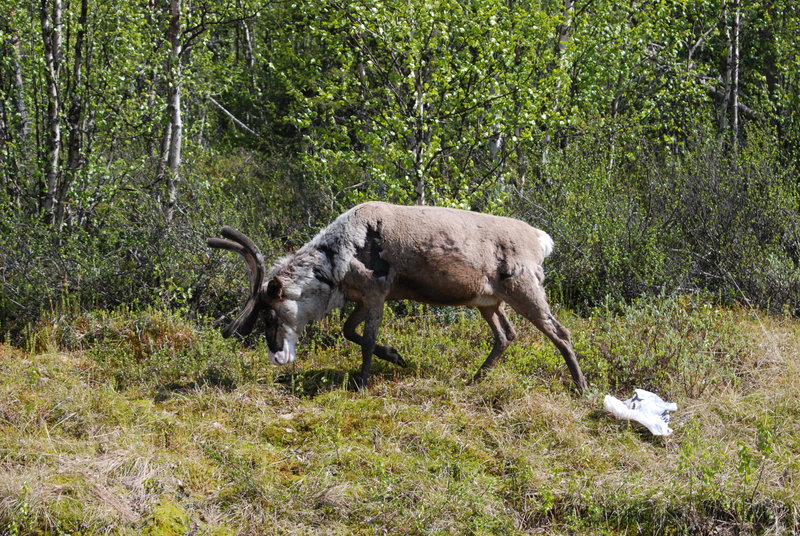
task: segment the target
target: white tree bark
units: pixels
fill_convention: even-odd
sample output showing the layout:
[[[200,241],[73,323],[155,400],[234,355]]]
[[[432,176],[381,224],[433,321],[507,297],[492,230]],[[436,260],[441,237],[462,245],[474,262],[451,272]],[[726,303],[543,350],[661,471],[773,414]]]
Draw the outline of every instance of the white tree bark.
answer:
[[[168,106],[170,125],[169,147],[167,162],[168,167],[167,200],[165,215],[166,221],[170,222],[173,220],[178,197],[179,186],[181,179],[180,173],[182,142],[182,129],[183,125],[181,107],[182,83],[181,56],[182,52],[181,35],[181,0],[170,0],[170,22],[168,36],[171,47],[169,75],[169,89]]]
[[[731,28],[732,54],[731,97],[731,124],[734,148],[738,145],[739,129],[739,82],[740,60],[740,28],[741,6],[740,0],[734,0],[734,11],[733,20]]]
[[[251,84],[253,88],[257,88],[255,65],[255,57],[252,36],[246,20],[242,20],[242,24],[244,36],[244,50],[245,56],[249,70]]]
[[[563,86],[563,75],[561,74],[566,64],[566,51],[568,43],[572,33],[572,28],[574,13],[574,0],[564,0],[564,12],[563,10],[564,21],[560,27],[556,49],[556,65],[560,75],[556,79],[554,89],[554,97],[552,109],[555,116],[558,113],[560,108],[560,96]],[[549,153],[549,147],[552,140],[553,132],[553,128],[549,127],[546,132],[543,145],[542,160],[543,164],[547,164]]]
[[[415,74],[415,89],[416,95],[414,107],[416,118],[413,144],[415,182],[414,186],[416,195],[415,204],[420,205],[426,205],[426,185],[424,165],[423,161],[425,145],[426,144],[424,127],[425,117],[425,112],[423,70],[423,63],[421,62]]]
[[[24,94],[24,87],[22,71],[20,59],[20,40],[15,33],[8,41],[12,51],[12,64],[14,73],[15,105],[20,122],[18,132],[22,142],[24,143],[30,131],[30,119],[28,115]]]
[[[62,4],[61,0],[41,0],[41,25],[45,56],[48,109],[47,116],[48,129],[47,142],[47,155],[45,173],[44,212],[46,221],[53,222],[55,207],[57,200],[57,194],[59,167],[59,161],[62,139],[61,135],[60,116],[61,106],[58,86],[61,56]]]

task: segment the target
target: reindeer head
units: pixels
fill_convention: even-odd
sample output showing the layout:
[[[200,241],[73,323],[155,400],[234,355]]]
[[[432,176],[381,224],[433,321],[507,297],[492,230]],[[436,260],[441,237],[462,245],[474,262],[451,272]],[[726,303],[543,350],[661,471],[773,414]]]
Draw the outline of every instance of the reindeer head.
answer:
[[[266,271],[264,259],[259,249],[250,238],[233,228],[226,226],[221,231],[223,238],[208,238],[207,243],[210,247],[234,251],[243,257],[248,267],[250,283],[250,293],[240,314],[229,324],[222,328],[222,334],[226,339],[234,334],[245,336],[252,331],[260,313],[264,312],[265,324],[265,334],[269,351],[269,359],[273,364],[281,365],[294,361],[296,357],[295,348],[300,329],[297,325],[296,302],[285,298],[283,282],[279,277],[275,276],[266,281]]]

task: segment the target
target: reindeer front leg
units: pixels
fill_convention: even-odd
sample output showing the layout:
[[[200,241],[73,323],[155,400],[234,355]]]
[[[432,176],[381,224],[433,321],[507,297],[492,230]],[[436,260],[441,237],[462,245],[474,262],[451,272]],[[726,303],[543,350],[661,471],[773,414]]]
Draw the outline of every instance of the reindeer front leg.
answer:
[[[382,319],[383,311],[383,301],[379,301],[365,306],[366,308],[366,316],[361,344],[362,350],[362,365],[360,373],[355,379],[355,384],[358,389],[366,388],[368,384],[372,361],[372,356],[376,349],[376,341]]]
[[[343,335],[348,340],[362,346],[363,342],[363,337],[355,331],[359,325],[365,322],[367,315],[367,310],[363,303],[358,303],[355,310],[349,316],[343,327]],[[395,364],[401,367],[405,367],[408,365],[396,349],[388,346],[376,344],[373,352],[376,357]]]
[[[358,303],[357,309],[346,323],[344,330],[345,336],[361,345],[362,349],[362,366],[361,371],[355,379],[356,386],[360,389],[367,387],[371,368],[373,353],[386,351],[386,347],[379,347],[376,343],[383,314],[384,303],[390,292],[392,279],[391,274],[377,276],[374,271],[368,268],[359,261],[353,260],[350,264],[350,269],[342,281],[342,287],[347,297]],[[355,328],[361,321],[363,315],[364,325],[363,335],[359,337],[355,332]]]

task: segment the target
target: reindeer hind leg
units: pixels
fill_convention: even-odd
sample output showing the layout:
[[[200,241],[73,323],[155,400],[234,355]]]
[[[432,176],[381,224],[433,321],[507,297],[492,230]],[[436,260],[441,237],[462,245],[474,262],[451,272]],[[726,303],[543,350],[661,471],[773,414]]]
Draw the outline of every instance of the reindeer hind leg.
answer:
[[[588,385],[579,365],[573,347],[569,330],[560,324],[551,312],[547,302],[544,288],[542,284],[543,274],[539,274],[531,281],[526,281],[524,285],[517,284],[508,292],[507,301],[511,307],[530,321],[553,342],[564,358],[573,380],[579,391],[583,392],[588,389]]]

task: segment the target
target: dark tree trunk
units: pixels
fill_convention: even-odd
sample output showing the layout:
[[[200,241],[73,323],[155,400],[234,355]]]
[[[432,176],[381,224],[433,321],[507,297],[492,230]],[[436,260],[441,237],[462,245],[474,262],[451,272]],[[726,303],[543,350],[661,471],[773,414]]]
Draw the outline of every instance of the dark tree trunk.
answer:
[[[81,8],[78,24],[79,26],[74,45],[74,60],[72,72],[72,78],[69,90],[71,98],[67,119],[68,134],[67,161],[67,170],[59,186],[56,213],[56,224],[62,223],[66,217],[67,199],[70,188],[83,165],[84,161],[82,153],[84,130],[83,125],[85,109],[82,90],[83,67],[86,30],[88,22],[88,0],[81,0]]]

